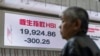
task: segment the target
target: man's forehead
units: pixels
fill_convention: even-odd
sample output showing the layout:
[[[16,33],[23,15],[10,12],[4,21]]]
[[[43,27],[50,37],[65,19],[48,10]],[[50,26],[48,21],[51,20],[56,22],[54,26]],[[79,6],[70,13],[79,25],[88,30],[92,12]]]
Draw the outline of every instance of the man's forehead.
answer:
[[[63,15],[59,18],[62,20],[66,17]]]
[[[67,18],[66,19],[70,17],[66,15],[62,15],[61,18],[63,19]]]

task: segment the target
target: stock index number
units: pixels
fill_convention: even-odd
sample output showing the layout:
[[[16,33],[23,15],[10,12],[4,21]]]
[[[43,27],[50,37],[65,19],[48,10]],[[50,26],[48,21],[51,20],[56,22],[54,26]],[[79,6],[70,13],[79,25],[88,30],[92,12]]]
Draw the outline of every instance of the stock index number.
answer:
[[[33,38],[28,38],[25,40],[24,41],[28,43],[39,44],[50,44],[50,40],[49,39],[45,39]]]
[[[25,29],[20,29],[21,34],[23,34],[28,35],[26,34],[31,35],[37,35],[42,36],[40,35],[45,36],[56,37],[56,32],[52,31],[46,31],[42,30],[44,31],[38,30],[31,29],[33,30]]]

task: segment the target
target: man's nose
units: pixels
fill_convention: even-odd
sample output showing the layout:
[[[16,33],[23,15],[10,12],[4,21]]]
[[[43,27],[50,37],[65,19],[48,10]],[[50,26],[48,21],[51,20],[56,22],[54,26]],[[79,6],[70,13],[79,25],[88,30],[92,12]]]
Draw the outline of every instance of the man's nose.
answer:
[[[61,30],[61,25],[59,27]]]

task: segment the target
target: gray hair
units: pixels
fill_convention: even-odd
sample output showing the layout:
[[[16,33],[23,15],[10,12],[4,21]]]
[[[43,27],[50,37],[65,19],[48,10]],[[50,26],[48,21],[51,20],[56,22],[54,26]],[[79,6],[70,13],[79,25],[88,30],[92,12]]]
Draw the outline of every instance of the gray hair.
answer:
[[[74,20],[75,22],[76,19],[80,19],[81,21],[81,28],[80,29],[81,31],[76,34],[86,34],[88,29],[89,16],[88,15],[87,11],[85,9],[78,7],[71,7],[67,9],[63,12],[64,17],[65,16],[68,16],[70,20]]]

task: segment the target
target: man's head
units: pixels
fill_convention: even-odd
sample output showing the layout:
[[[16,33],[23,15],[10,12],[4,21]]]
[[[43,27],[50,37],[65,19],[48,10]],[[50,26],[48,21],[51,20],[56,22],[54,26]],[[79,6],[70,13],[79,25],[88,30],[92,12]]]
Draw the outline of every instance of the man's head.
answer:
[[[89,20],[88,13],[86,12],[87,11],[82,8],[78,7],[71,7],[67,9],[63,12],[63,14],[61,19],[62,21],[62,25],[61,23],[60,30],[61,34],[64,39],[68,39],[73,36],[78,35],[85,35],[87,32],[88,26],[88,22]]]

